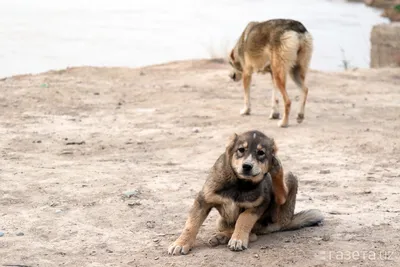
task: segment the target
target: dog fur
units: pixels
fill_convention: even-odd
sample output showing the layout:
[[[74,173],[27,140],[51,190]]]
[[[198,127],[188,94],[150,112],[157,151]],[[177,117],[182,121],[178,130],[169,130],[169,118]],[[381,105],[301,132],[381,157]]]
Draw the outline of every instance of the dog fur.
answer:
[[[294,214],[298,184],[297,178],[290,172],[284,175],[282,166],[276,154],[277,148],[274,140],[257,131],[249,131],[240,135],[234,134],[226,147],[225,151],[214,164],[202,189],[198,194],[191,209],[183,230],[178,239],[169,246],[168,253],[173,255],[182,254],[187,254],[193,246],[200,227],[208,215],[212,208],[216,208],[220,215],[217,224],[217,231],[209,240],[209,245],[214,246],[225,244],[233,251],[238,251],[246,249],[250,241],[256,240],[257,235],[286,230],[293,230],[317,224],[323,220],[323,216],[319,210],[307,210]]]
[[[297,122],[300,123],[304,120],[305,108],[308,92],[308,88],[305,83],[306,76],[312,55],[313,49],[313,39],[311,35],[304,26],[298,21],[286,19],[275,19],[262,22],[249,22],[230,54],[229,61],[232,67],[230,78],[235,81],[239,81],[243,78],[244,96],[244,107],[239,113],[243,115],[249,115],[251,112],[250,97],[250,90],[252,75],[254,72],[265,73],[270,73],[275,87],[272,94],[272,110],[269,119],[279,119],[280,116],[278,106],[279,102],[276,92],[278,89],[283,97],[284,107],[283,119],[277,124],[281,127],[287,127],[289,123],[289,116],[291,105],[291,101],[286,90],[286,80],[288,72],[301,91],[300,108],[297,117]]]

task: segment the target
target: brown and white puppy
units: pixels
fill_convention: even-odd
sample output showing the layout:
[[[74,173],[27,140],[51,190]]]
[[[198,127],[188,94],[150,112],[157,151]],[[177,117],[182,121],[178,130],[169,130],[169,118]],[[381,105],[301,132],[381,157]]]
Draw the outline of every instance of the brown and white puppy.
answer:
[[[218,222],[218,231],[210,239],[208,243],[212,246],[227,244],[232,251],[239,251],[247,248],[250,241],[256,239],[257,235],[283,230],[292,230],[317,224],[324,219],[319,210],[308,210],[295,214],[294,213],[298,183],[296,177],[291,173],[284,175],[282,166],[277,156],[277,148],[274,140],[258,131],[251,131],[238,135],[234,134],[226,147],[225,151],[214,164],[202,189],[198,194],[191,209],[183,230],[178,239],[169,246],[168,254],[187,254],[193,246],[200,227],[208,215],[212,208],[216,208],[220,215]]]
[[[305,83],[306,76],[312,55],[313,49],[313,40],[311,35],[304,26],[298,21],[286,19],[274,19],[262,22],[251,22],[247,25],[230,54],[229,61],[232,67],[230,78],[235,81],[239,81],[243,78],[244,94],[244,107],[239,113],[243,115],[249,115],[251,111],[250,98],[250,90],[252,74],[255,72],[264,73],[270,73],[275,87],[272,94],[272,110],[269,119],[279,119],[280,116],[278,108],[279,101],[276,93],[277,89],[281,92],[284,103],[284,113],[282,119],[278,124],[281,127],[288,127],[291,102],[286,90],[286,79],[288,72],[296,84],[301,90],[301,98],[300,109],[296,119],[299,124],[304,120],[305,108],[308,92],[308,88]]]

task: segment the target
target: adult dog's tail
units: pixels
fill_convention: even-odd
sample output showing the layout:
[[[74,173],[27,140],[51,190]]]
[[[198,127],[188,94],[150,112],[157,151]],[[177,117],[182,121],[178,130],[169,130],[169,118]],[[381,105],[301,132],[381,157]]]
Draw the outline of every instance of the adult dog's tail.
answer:
[[[287,231],[294,230],[302,228],[316,225],[322,222],[324,218],[320,210],[314,209],[308,209],[310,210],[305,210],[295,214],[294,215],[291,222],[287,225],[282,228],[281,231]]]

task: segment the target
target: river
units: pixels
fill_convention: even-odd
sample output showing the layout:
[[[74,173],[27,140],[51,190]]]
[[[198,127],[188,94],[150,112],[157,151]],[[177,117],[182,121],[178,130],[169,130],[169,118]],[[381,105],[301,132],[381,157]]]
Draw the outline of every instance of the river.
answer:
[[[1,0],[0,8],[0,77],[25,73],[34,73],[74,66],[88,65],[97,66],[122,66],[135,67],[177,60],[225,56],[229,48],[233,45],[249,20],[265,20],[273,18],[290,18],[300,20],[314,36],[314,52],[310,68],[327,71],[343,69],[343,60],[347,60],[351,67],[367,68],[369,64],[370,42],[370,32],[373,25],[388,20],[379,16],[381,11],[368,7],[363,4],[331,0],[283,0],[279,1],[267,0],[147,0],[107,0],[70,0],[66,1],[48,0]]]

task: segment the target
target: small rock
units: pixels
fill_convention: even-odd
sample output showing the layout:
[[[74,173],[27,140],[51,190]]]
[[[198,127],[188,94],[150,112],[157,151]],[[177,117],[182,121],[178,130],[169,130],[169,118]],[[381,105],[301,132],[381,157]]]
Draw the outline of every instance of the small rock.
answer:
[[[59,209],[54,212],[58,214],[62,212],[63,211]]]
[[[253,256],[254,258],[259,259],[259,255],[257,254],[253,254]]]
[[[371,130],[368,128],[364,130],[366,131],[364,132],[369,132]]]
[[[158,260],[159,258],[160,257],[155,257],[154,260]]]
[[[371,194],[373,192],[369,190],[368,191],[364,191],[363,194]]]
[[[353,102],[352,107],[352,108],[356,108],[354,107],[356,106]]]
[[[268,246],[263,246],[259,249],[263,250],[270,249],[270,246],[266,245]]]
[[[95,91],[94,95],[100,95],[100,93],[96,92]]]
[[[131,198],[133,196],[137,197],[140,193],[140,191],[136,189],[135,190],[124,192],[123,195],[128,198]]]
[[[192,131],[194,133],[199,133],[200,129],[199,131],[199,128],[193,128]]]
[[[318,173],[323,174],[329,174],[331,171],[328,169],[324,169],[326,170],[320,170],[320,172]]]
[[[131,207],[135,206],[139,206],[142,204],[138,201],[133,201],[126,203],[129,204],[127,205]]]
[[[329,241],[330,240],[330,236],[326,234],[324,236],[323,234],[322,241]]]
[[[284,240],[285,243],[289,243],[292,242],[288,239]]]
[[[160,240],[156,238],[152,240],[154,241],[152,242],[158,243]]]
[[[147,221],[146,223],[146,227],[151,229],[155,227],[155,221]]]
[[[106,249],[106,252],[109,253],[113,253],[113,251],[109,249]]]
[[[140,71],[139,75],[142,76],[144,76],[146,74],[142,71]]]
[[[20,232],[16,233],[16,236],[24,236],[24,233],[23,232]]]
[[[0,232],[0,237],[3,237],[4,235],[4,233],[2,232]]]

